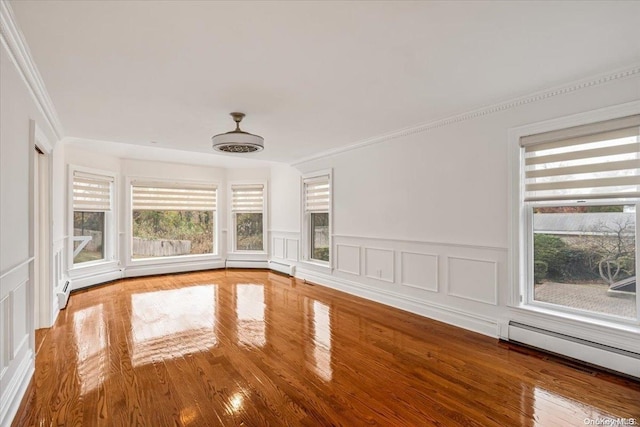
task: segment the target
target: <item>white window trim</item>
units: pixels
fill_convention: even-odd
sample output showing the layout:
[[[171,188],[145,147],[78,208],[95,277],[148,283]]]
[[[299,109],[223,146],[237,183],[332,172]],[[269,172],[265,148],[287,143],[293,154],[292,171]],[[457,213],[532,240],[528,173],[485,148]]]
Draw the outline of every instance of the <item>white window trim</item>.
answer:
[[[509,251],[508,258],[509,296],[507,302],[512,320],[533,315],[544,325],[548,324],[552,329],[554,322],[566,320],[579,323],[585,326],[585,331],[601,335],[603,330],[613,329],[623,332],[640,333],[640,297],[636,293],[637,318],[632,320],[591,313],[587,314],[582,311],[568,308],[560,309],[556,306],[551,309],[543,303],[529,304],[527,294],[530,290],[527,284],[528,277],[533,272],[528,272],[529,266],[526,256],[532,249],[528,231],[530,227],[530,215],[523,205],[524,185],[521,175],[523,156],[519,139],[524,136],[546,132],[603,121],[640,113],[640,100],[628,103],[510,129],[508,134],[509,154]],[[640,224],[640,202],[636,210],[636,224]],[[636,242],[640,242],[640,227],[636,227]],[[636,258],[636,271],[639,271],[640,257]],[[558,205],[565,205],[561,201]]]
[[[119,260],[118,239],[118,174],[114,172],[70,164],[68,165],[67,210],[68,231],[67,236],[67,258],[68,270],[70,277],[100,272],[113,268],[117,268],[120,264]],[[74,264],[73,259],[74,215],[73,198],[73,191],[74,173],[77,172],[104,176],[113,179],[111,190],[111,210],[105,214],[104,248],[105,258],[101,260],[91,261],[79,264]]]
[[[126,267],[148,266],[171,264],[177,264],[175,265],[197,262],[204,262],[221,260],[220,250],[221,236],[223,232],[220,226],[219,218],[220,216],[219,212],[221,204],[220,191],[221,187],[220,182],[214,181],[188,180],[164,179],[159,179],[154,177],[134,176],[125,176],[125,183],[126,187],[125,192],[126,196],[124,213],[125,219],[124,246],[125,258],[124,262]],[[132,185],[136,183],[146,185],[183,185],[187,186],[192,185],[202,185],[215,186],[217,191],[216,198],[216,209],[214,213],[214,235],[215,233],[213,254],[199,254],[191,255],[171,256],[156,258],[150,258],[132,259]]]
[[[300,187],[301,195],[301,231],[300,233],[302,246],[300,262],[315,267],[320,270],[324,270],[330,273],[333,269],[334,260],[333,253],[333,199],[334,195],[333,186],[333,173],[332,169],[326,169],[308,173],[301,176],[301,183]],[[329,262],[324,262],[310,258],[310,224],[305,208],[305,186],[304,181],[308,179],[318,178],[325,176],[329,176],[329,182],[330,197],[329,204]]]
[[[268,181],[244,180],[242,181],[232,181],[228,182],[227,189],[228,199],[227,203],[228,209],[228,247],[229,249],[227,255],[231,258],[240,258],[244,255],[251,257],[253,255],[258,255],[260,259],[267,255],[268,239]],[[263,219],[263,249],[259,251],[241,250],[237,250],[236,245],[236,229],[234,212],[232,208],[233,200],[233,192],[232,187],[235,185],[263,185],[263,207],[262,211]]]

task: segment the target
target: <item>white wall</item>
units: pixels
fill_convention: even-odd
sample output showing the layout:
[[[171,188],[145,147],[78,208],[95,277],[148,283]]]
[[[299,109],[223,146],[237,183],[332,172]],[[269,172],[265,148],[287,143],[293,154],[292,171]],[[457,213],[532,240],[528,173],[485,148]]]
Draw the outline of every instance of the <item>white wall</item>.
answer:
[[[274,165],[271,170],[269,251],[270,259],[277,264],[285,266],[295,266],[300,259],[300,234],[301,208],[300,204],[301,194],[300,184],[301,176],[299,170],[287,165]],[[288,271],[285,269],[280,271]]]
[[[33,255],[29,247],[30,231],[30,164],[34,151],[30,135],[30,120],[34,120],[52,144],[56,141],[55,137],[34,101],[3,43],[0,52],[0,145],[0,345],[0,425],[10,422],[34,370],[33,285],[30,259]]]
[[[498,337],[500,325],[510,318],[511,312],[507,305],[510,284],[507,280],[509,240],[508,144],[507,135],[510,128],[628,102],[640,99],[640,76],[634,76],[512,105],[506,108],[479,114],[423,131],[296,165],[302,173],[333,168],[333,270],[322,273],[299,262],[297,276],[490,335]],[[632,328],[621,348],[632,350],[638,346],[628,337],[637,337],[638,328]],[[291,213],[274,210],[273,222],[282,227]],[[275,252],[287,252],[279,241]],[[588,330],[581,338],[593,339]]]

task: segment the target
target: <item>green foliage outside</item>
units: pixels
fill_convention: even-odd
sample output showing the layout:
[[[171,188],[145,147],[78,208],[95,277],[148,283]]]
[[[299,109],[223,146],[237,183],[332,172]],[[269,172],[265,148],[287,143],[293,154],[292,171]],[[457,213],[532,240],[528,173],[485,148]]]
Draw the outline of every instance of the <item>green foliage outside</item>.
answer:
[[[263,241],[263,217],[262,213],[236,213],[236,250],[255,251],[260,251],[264,250]]]
[[[329,248],[327,247],[323,247],[319,248],[314,248],[313,253],[313,259],[325,261],[329,261]]]
[[[168,211],[146,210],[134,210],[133,215],[133,237],[151,240],[191,240],[191,254],[204,254],[213,252],[213,212],[205,211]]]
[[[635,245],[633,241],[620,234],[616,236],[581,236],[579,240],[571,244],[566,243],[559,237],[547,234],[538,234],[534,234],[534,283],[541,283],[545,281],[564,282],[581,282],[602,281],[599,271],[599,265],[601,261],[611,260],[621,267],[617,280],[635,275]]]

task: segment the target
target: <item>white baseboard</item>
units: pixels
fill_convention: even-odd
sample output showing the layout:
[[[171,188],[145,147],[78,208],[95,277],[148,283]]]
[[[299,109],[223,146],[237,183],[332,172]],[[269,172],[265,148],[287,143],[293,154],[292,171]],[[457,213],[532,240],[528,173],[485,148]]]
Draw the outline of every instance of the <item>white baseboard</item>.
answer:
[[[367,285],[304,269],[299,267],[296,272],[297,278],[311,281],[317,284],[358,296],[396,308],[446,323],[492,337],[497,337],[498,329],[498,320],[466,312],[450,307],[437,304],[423,300],[396,293],[378,289]]]
[[[184,263],[132,266],[127,266],[122,277],[136,277],[161,274],[169,274],[174,273],[195,271],[225,268],[225,260],[214,260],[216,261],[196,262]]]
[[[18,410],[35,370],[35,363],[33,350],[29,349],[18,367],[14,376],[7,386],[5,390],[0,390],[0,426],[10,426]]]
[[[237,268],[260,269],[268,269],[269,265],[267,261],[263,260],[258,261],[256,260],[226,260],[226,268]]]
[[[558,354],[564,355],[568,357],[629,375],[640,379],[640,355],[634,353],[605,346],[563,335],[515,323],[508,326],[509,341],[517,342]]]

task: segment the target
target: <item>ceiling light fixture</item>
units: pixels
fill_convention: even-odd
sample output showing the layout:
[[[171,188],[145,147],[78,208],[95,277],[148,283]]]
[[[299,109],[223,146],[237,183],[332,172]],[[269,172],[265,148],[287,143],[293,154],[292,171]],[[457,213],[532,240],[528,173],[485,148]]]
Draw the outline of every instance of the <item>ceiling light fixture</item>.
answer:
[[[264,138],[260,136],[245,132],[240,129],[240,123],[245,116],[245,113],[235,112],[230,113],[236,123],[236,129],[226,133],[216,135],[212,137],[213,148],[218,151],[230,153],[249,153],[263,150],[264,146]]]

